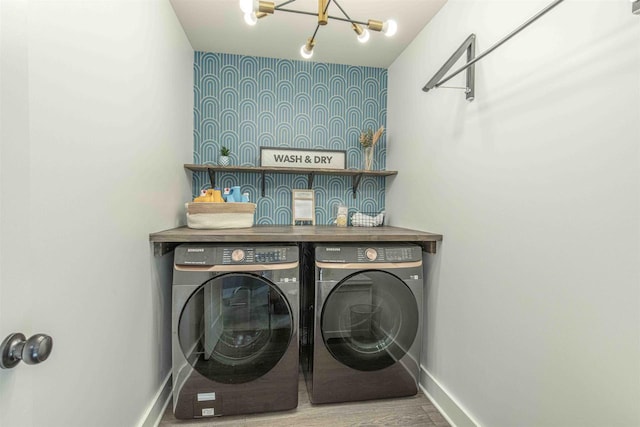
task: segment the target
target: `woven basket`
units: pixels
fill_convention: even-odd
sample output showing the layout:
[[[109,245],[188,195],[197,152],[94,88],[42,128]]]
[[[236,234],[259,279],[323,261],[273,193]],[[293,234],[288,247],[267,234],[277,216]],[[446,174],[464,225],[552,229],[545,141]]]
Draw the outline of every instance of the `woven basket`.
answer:
[[[218,229],[241,228],[247,228],[253,226],[256,204],[252,203],[208,203],[204,202],[197,203],[185,203],[187,219],[187,224],[189,228],[200,229]]]
[[[350,218],[350,225],[357,227],[376,227],[384,225],[384,221],[385,211],[377,213],[367,212],[361,212],[357,211],[351,213]]]

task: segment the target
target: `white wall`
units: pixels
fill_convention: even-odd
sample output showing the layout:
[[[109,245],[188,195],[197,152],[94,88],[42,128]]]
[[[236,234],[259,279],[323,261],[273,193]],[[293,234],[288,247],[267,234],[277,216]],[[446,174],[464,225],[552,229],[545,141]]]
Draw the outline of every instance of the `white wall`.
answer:
[[[387,208],[391,224],[443,233],[444,239],[435,256],[428,256],[426,338],[422,361],[425,387],[437,393],[440,404],[457,425],[510,426],[640,426],[640,247],[640,125],[640,16],[631,15],[629,0],[566,1],[477,65],[476,100],[469,104],[461,91],[441,89],[424,94],[420,89],[470,33],[477,33],[479,54],[549,4],[549,0],[529,1],[451,0],[389,69],[388,134],[387,167],[400,172],[387,189]],[[464,74],[448,83],[452,86],[463,85]]]
[[[30,175],[24,172],[24,159],[28,158],[30,150],[28,114],[27,19],[27,3],[15,1],[11,2],[0,1],[0,341],[11,333],[31,331],[31,283],[24,273],[29,271],[28,255],[29,249],[29,226],[24,212],[29,203],[29,194],[24,189],[29,187]],[[24,398],[27,392],[33,388],[37,371],[31,370],[18,374],[15,369],[9,371],[0,370],[0,426],[16,425],[15,419],[29,426],[32,422],[33,400]]]
[[[95,426],[134,426],[144,421],[157,393],[162,389],[170,369],[170,256],[153,259],[147,234],[179,225],[183,220],[183,203],[190,198],[190,181],[182,166],[192,161],[193,52],[167,0],[60,1],[7,1],[2,4],[2,126],[18,119],[17,138],[2,139],[1,257],[0,262],[3,320],[10,318],[14,324],[0,323],[0,336],[21,329],[26,335],[43,331],[54,337],[53,355],[44,364],[0,372],[0,425]],[[30,299],[8,300],[19,287],[27,287]],[[19,49],[18,64],[5,59],[6,47]],[[4,90],[16,83],[21,92],[7,101]],[[19,113],[8,114],[14,104],[28,107]],[[20,265],[29,267],[14,275]],[[19,309],[10,307],[19,301]]]

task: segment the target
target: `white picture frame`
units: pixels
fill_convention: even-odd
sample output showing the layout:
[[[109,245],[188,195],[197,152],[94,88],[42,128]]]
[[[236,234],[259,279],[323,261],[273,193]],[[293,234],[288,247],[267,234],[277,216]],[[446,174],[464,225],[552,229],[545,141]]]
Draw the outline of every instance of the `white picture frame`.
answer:
[[[290,148],[260,147],[260,167],[271,167],[305,169],[321,169],[342,170],[346,170],[346,150],[340,150],[299,149]]]
[[[311,222],[312,225],[315,225],[315,195],[312,189],[307,190],[295,189],[292,192],[292,222],[295,226],[297,221]]]

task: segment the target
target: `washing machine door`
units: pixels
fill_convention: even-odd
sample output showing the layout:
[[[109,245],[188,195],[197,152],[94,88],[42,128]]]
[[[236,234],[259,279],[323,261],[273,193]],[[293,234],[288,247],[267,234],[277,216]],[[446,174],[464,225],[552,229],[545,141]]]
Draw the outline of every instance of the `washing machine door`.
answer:
[[[188,363],[203,376],[213,381],[228,384],[244,383],[257,379],[271,370],[285,354],[291,340],[293,328],[293,317],[291,309],[282,291],[270,281],[257,275],[244,273],[231,273],[216,277],[204,283],[193,292],[186,302],[179,317],[178,334],[181,349]]]
[[[394,364],[405,356],[410,349],[416,337],[419,326],[419,313],[416,299],[412,291],[400,278],[386,271],[374,270],[367,270],[355,273],[345,278],[334,287],[324,303],[321,315],[321,327],[324,344],[334,358],[343,364],[360,371],[373,371],[383,369]]]

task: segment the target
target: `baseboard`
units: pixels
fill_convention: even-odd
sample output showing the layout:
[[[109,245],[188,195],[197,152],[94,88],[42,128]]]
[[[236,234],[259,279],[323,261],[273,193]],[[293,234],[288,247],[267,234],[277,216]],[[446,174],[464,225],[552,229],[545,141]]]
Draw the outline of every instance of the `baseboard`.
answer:
[[[422,365],[420,368],[420,387],[423,392],[440,412],[447,421],[454,427],[482,427],[432,375]]]
[[[170,372],[165,379],[161,387],[154,397],[154,398],[137,427],[154,427],[158,426],[166,409],[166,408],[170,401],[172,388],[172,377]]]

